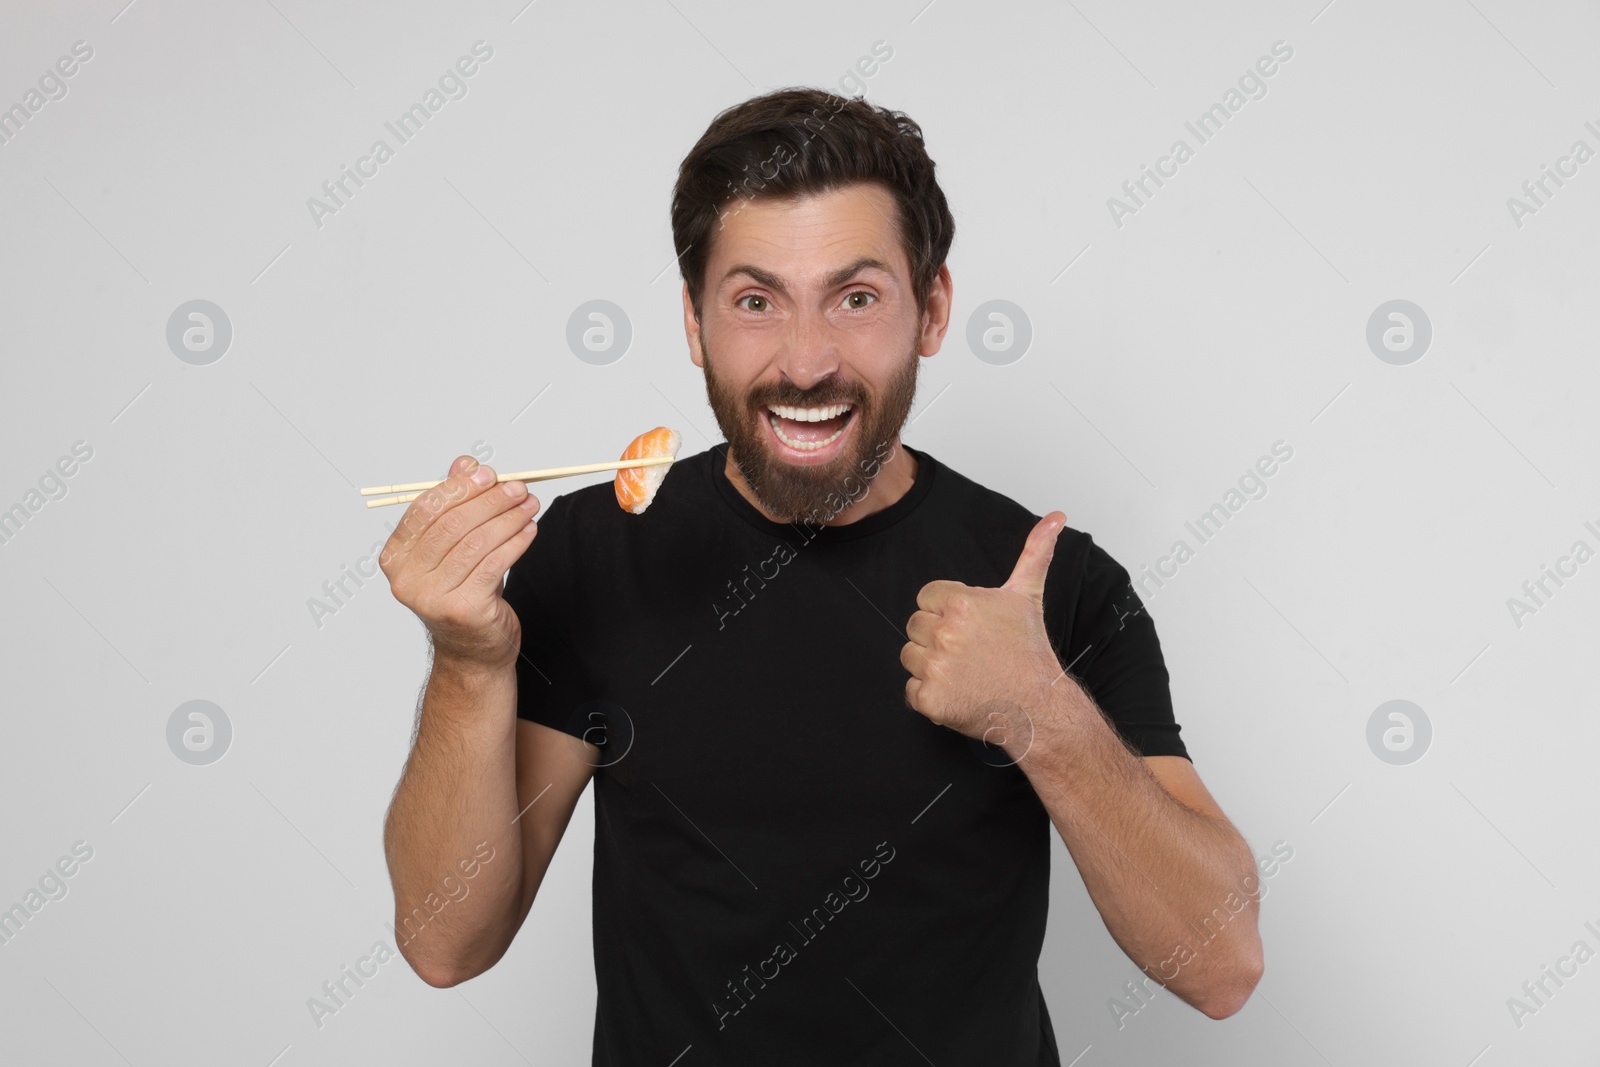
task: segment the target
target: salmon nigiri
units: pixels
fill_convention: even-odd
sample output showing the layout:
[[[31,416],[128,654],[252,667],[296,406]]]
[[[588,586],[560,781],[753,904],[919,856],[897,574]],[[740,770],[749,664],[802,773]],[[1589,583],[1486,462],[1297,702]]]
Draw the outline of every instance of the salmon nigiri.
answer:
[[[621,508],[635,514],[642,514],[649,505],[672,464],[661,464],[652,466],[625,468],[617,471],[614,482],[615,493]],[[678,432],[666,427],[657,427],[634,439],[619,458],[624,460],[668,456],[675,458],[683,440]]]

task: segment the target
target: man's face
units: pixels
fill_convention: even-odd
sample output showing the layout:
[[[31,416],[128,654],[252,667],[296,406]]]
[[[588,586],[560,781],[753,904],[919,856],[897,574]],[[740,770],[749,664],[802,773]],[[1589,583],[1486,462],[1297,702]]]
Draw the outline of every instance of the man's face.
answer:
[[[857,184],[798,201],[736,200],[726,207],[707,267],[700,322],[695,321],[685,293],[685,317],[694,360],[705,372],[709,401],[745,482],[766,511],[786,518],[827,520],[849,499],[844,480],[860,483],[886,458],[912,406],[920,355],[934,355],[945,328],[942,320],[929,329],[916,307],[908,264],[893,223],[898,211],[891,194],[877,184]]]

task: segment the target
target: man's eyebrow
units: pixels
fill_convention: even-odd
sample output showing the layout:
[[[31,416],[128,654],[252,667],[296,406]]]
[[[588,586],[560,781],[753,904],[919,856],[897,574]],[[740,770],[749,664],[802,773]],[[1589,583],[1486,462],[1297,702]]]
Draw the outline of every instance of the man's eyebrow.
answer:
[[[864,269],[875,269],[892,275],[893,271],[889,265],[874,256],[862,256],[849,265],[830,274],[824,281],[824,287],[830,289],[842,284]],[[784,295],[789,295],[783,279],[772,273],[756,266],[745,264],[736,264],[723,275],[723,284],[736,275],[743,274],[762,285]]]

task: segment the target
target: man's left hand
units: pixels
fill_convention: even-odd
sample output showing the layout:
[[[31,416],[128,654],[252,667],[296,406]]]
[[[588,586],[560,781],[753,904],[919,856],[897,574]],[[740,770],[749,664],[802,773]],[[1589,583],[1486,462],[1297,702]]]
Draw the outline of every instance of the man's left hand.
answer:
[[[936,580],[922,587],[917,598],[918,609],[909,619],[906,630],[909,641],[902,649],[900,662],[911,673],[904,692],[908,705],[935,723],[986,741],[996,741],[996,733],[1012,737],[1025,719],[1040,710],[1063,671],[1049,640],[1043,617],[1043,587],[1058,535],[1067,517],[1058,511],[1045,515],[1031,531],[1008,582],[997,588],[975,587],[954,581]]]

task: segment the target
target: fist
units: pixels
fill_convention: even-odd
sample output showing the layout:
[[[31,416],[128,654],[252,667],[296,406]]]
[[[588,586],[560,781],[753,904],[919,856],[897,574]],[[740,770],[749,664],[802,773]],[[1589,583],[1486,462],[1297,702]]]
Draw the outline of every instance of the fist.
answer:
[[[1007,582],[998,588],[976,587],[953,581],[931,581],[918,592],[918,610],[908,620],[900,661],[910,674],[905,691],[906,704],[933,722],[973,737],[995,743],[997,732],[1006,737],[1027,736],[1023,723],[1009,721],[1040,708],[1063,672],[1050,642],[1043,618],[1043,586],[1058,534],[1066,523],[1066,515],[1054,510],[1035,525]]]

